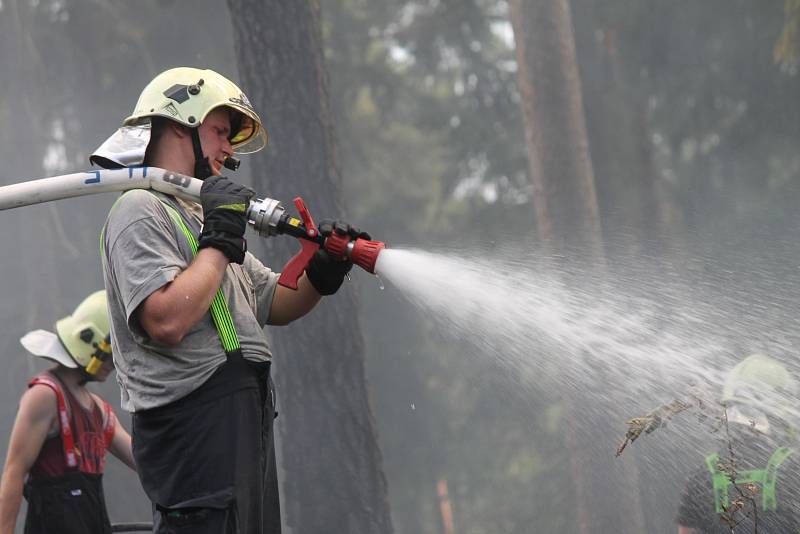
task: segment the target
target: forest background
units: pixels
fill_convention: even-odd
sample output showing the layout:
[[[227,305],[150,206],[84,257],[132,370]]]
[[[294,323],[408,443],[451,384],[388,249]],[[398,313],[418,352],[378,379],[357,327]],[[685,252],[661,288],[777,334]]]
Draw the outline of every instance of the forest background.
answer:
[[[90,154],[127,116],[143,86],[159,71],[178,65],[209,67],[242,83],[270,129],[273,144],[235,176],[264,195],[289,201],[295,189],[318,217],[340,216],[388,243],[431,250],[532,251],[546,249],[584,256],[614,272],[651,262],[676,275],[688,289],[710,271],[723,274],[711,290],[744,323],[741,351],[778,344],[790,360],[797,335],[791,314],[764,321],[773,302],[747,297],[795,276],[799,258],[794,241],[800,217],[800,79],[797,74],[800,1],[706,0],[699,2],[662,2],[655,0],[381,0],[280,1],[148,0],[0,0],[0,185],[83,170]],[[570,411],[606,405],[600,368],[598,393],[576,396],[556,387],[514,388],[514,378],[488,358],[464,358],[464,350],[392,290],[359,271],[345,291],[345,312],[331,298],[314,319],[278,336],[279,432],[287,532],[508,533],[547,532],[674,532],[673,519],[684,477],[703,457],[689,454],[692,435],[673,433],[614,460],[614,445],[625,432],[624,414],[604,409],[582,441],[569,429]],[[103,282],[97,257],[99,230],[114,197],[106,194],[1,213],[0,333],[4,370],[0,392],[0,451],[3,455],[25,379],[43,367],[25,356],[17,340],[30,329],[47,328]],[[150,509],[135,477],[111,461],[105,483],[113,521],[147,520]],[[328,365],[339,355],[292,345],[293,338],[317,335],[334,316],[357,342],[347,350],[353,365],[335,380]],[[324,128],[338,155],[323,157],[325,185],[312,177],[276,172],[316,153],[324,143],[295,146],[280,139],[309,139]],[[292,67],[325,64],[314,94],[322,121],[309,124],[305,91]],[[327,391],[303,412],[303,421],[332,433],[330,441],[293,426],[304,391]],[[797,310],[797,289],[781,284],[782,310]],[[289,258],[287,250],[263,249],[265,262],[278,268]],[[118,403],[116,383],[100,387],[106,398]],[[258,107],[267,92],[286,99]],[[643,407],[670,400],[654,394]],[[520,39],[527,30],[533,36],[525,50]],[[260,37],[279,44],[258,48]],[[738,354],[720,354],[720,365]]]

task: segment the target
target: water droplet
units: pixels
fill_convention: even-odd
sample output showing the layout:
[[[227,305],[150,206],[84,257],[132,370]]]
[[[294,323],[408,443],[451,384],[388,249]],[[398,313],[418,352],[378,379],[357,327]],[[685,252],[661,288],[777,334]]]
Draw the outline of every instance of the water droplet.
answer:
[[[380,276],[376,274],[375,276],[379,283],[379,288],[380,290],[384,290],[385,288],[385,286]]]
[[[411,406],[410,404],[412,411],[415,411],[415,403],[411,403]]]

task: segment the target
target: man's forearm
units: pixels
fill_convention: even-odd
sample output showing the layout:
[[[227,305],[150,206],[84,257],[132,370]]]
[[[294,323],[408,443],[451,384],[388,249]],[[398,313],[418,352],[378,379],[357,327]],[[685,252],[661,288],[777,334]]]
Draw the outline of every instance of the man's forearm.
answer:
[[[224,254],[213,248],[203,248],[198,254],[190,266],[182,272],[170,283],[151,294],[141,306],[138,312],[141,325],[151,338],[166,345],[177,345],[185,335],[207,312],[223,278],[228,262]]]
[[[121,425],[118,420],[114,436],[110,445],[109,451],[121,461],[133,470],[137,472],[137,469],[132,452],[132,441],[130,436]]]
[[[278,284],[274,294],[268,322],[271,325],[285,325],[307,314],[319,301],[321,297],[308,280],[307,276],[304,273],[298,281],[298,286],[297,290],[292,290]]]

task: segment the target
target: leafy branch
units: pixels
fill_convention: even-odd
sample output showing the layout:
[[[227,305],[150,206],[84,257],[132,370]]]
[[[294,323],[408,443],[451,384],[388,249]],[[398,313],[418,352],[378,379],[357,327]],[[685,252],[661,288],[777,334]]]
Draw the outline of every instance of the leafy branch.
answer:
[[[727,410],[723,410],[721,421],[725,433],[729,456],[727,462],[721,461],[717,463],[717,468],[726,474],[738,496],[730,502],[728,506],[723,506],[723,511],[720,515],[720,521],[726,524],[729,528],[731,533],[735,533],[735,528],[744,520],[752,517],[754,524],[754,534],[758,534],[758,509],[755,498],[760,491],[759,485],[752,483],[737,483],[736,455],[734,451],[733,442],[729,430]]]
[[[625,421],[629,428],[626,432],[624,440],[617,448],[615,456],[619,457],[629,443],[631,444],[643,434],[641,433],[649,434],[659,428],[665,427],[668,421],[672,419],[675,415],[691,408],[694,404],[676,399],[669,403],[661,406],[657,408],[645,416],[633,418]]]

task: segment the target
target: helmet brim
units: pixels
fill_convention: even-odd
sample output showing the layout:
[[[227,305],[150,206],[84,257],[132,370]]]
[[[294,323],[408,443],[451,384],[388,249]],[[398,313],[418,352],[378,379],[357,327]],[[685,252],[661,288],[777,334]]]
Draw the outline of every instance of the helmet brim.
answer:
[[[31,355],[51,360],[64,366],[70,368],[78,368],[77,364],[72,358],[67,351],[56,334],[48,331],[39,329],[29,332],[19,340],[23,346]]]
[[[251,154],[261,150],[268,144],[268,138],[265,129],[259,127],[255,134],[252,135],[247,139],[232,145],[234,152],[238,154]]]
[[[226,108],[231,112],[231,125],[233,129],[229,138],[232,147],[235,153],[240,154],[250,154],[258,151],[264,148],[268,143],[268,135],[259,116],[255,112],[252,108],[238,104],[228,102],[209,110],[209,114],[213,109]]]

